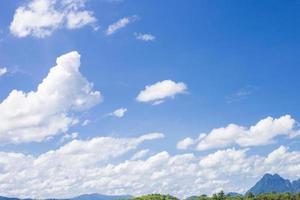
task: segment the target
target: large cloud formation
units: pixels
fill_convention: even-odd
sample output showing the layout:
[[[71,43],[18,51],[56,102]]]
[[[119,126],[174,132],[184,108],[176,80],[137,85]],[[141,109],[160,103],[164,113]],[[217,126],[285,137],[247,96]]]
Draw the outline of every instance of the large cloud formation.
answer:
[[[177,147],[179,149],[186,149],[195,144],[197,144],[196,149],[200,151],[211,149],[224,148],[236,145],[243,147],[258,146],[266,145],[275,142],[275,139],[279,136],[283,136],[294,137],[299,135],[300,131],[297,127],[297,122],[289,115],[285,115],[277,118],[268,117],[259,121],[258,123],[248,128],[234,124],[230,124],[226,127],[216,128],[212,130],[208,133],[203,133],[196,139],[186,138],[178,142]]]
[[[172,155],[165,151],[153,153],[146,158],[144,152],[142,156],[135,156],[144,150],[139,150],[138,146],[147,141],[161,138],[165,135],[158,133],[150,133],[139,137],[129,138],[98,137],[87,140],[74,140],[55,150],[48,151],[37,156],[11,152],[0,152],[0,191],[1,195],[40,198],[65,198],[85,193],[127,194],[138,195],[149,193],[169,193],[181,197],[185,197],[190,195],[209,194],[223,190],[227,192],[232,191],[243,192],[251,186],[265,173],[279,173],[285,177],[294,179],[300,177],[300,151],[290,151],[284,146],[279,147],[265,156],[249,155],[246,148],[237,150],[233,148],[222,150],[200,157],[191,153]]]
[[[86,0],[31,0],[29,3],[16,9],[13,20],[10,25],[10,30],[12,34],[18,37],[25,37],[30,35],[36,37],[43,38],[49,36],[56,30],[64,27],[68,29],[77,29],[89,24],[95,26],[96,21],[97,21],[92,12],[85,9]]]
[[[69,127],[75,124],[77,120],[73,113],[83,111],[88,109],[100,102],[101,98],[101,93],[98,91],[93,91],[93,85],[86,80],[79,71],[80,63],[80,55],[76,52],[71,52],[57,58],[57,65],[51,68],[49,73],[45,79],[39,85],[36,91],[33,91],[26,93],[22,91],[16,90],[11,91],[7,98],[0,103],[0,143],[18,143],[36,141],[41,141],[59,133],[67,131]]]

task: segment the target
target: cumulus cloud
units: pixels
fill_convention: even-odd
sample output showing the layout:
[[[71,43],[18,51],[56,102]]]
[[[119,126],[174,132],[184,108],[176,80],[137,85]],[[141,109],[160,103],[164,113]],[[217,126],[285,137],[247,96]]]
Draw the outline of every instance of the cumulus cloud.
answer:
[[[85,9],[86,0],[31,0],[26,4],[16,9],[13,20],[10,25],[10,30],[12,34],[18,37],[25,37],[30,35],[36,37],[41,38],[49,36],[56,30],[60,28],[75,29],[80,28],[86,25],[91,25],[95,26],[96,21],[97,21],[92,12]]]
[[[7,68],[0,68],[0,77],[6,74],[7,72]]]
[[[109,116],[113,116],[118,118],[122,118],[125,114],[127,112],[127,108],[120,108],[116,110],[111,113],[109,113]]]
[[[195,143],[193,142],[195,142],[192,138],[188,137],[182,140],[177,143],[177,147],[178,149],[182,149],[183,150],[188,149],[188,147],[189,147]]]
[[[98,91],[93,91],[93,84],[87,81],[85,77],[83,77],[79,70],[80,66],[80,55],[76,52],[71,52],[57,58],[55,66],[51,68],[46,78],[40,83],[35,91],[25,92],[17,90],[11,91],[7,98],[0,103],[0,143],[18,143],[36,141],[36,142],[41,141],[60,133],[65,132],[69,129],[69,127],[77,123],[78,121],[75,115],[77,113],[89,109],[101,101],[101,93]]]
[[[212,130],[208,134],[204,133],[200,134],[199,138],[195,139],[187,138],[183,140],[178,143],[180,147],[189,146],[193,144],[197,144],[196,149],[200,151],[219,148],[224,148],[236,145],[243,147],[259,146],[274,143],[276,138],[279,136],[283,136],[294,137],[298,135],[299,131],[297,128],[297,122],[289,115],[285,115],[277,118],[268,117],[259,121],[258,123],[252,126],[248,127],[241,126],[234,124],[230,124],[226,127],[216,128]]]
[[[164,102],[166,98],[174,98],[177,94],[181,94],[186,93],[187,89],[187,87],[185,83],[181,82],[177,82],[177,83],[171,80],[165,80],[156,83],[152,85],[147,85],[144,90],[141,91],[136,98],[137,101],[142,102],[149,102],[153,104],[153,105],[157,105],[162,103]]]
[[[130,17],[125,17],[120,19],[116,22],[108,26],[107,30],[105,31],[106,35],[111,35],[113,34],[120,29],[125,27],[129,24],[137,20],[137,16],[135,15]]]
[[[146,141],[162,138],[163,134],[155,133],[132,138],[98,137],[87,140],[74,140],[55,150],[51,150],[36,156],[10,152],[0,152],[0,181],[5,184],[0,184],[0,194],[8,196],[13,196],[41,198],[66,198],[80,194],[97,192],[109,194],[126,194],[139,195],[149,193],[167,193],[181,197],[203,194],[210,194],[222,190],[226,192],[233,191],[244,192],[251,186],[265,173],[279,173],[285,177],[295,179],[300,178],[300,151],[289,151],[287,147],[281,146],[271,152],[266,156],[248,155],[247,149],[237,150],[233,148],[218,151],[202,156],[197,156],[191,153],[172,155],[165,151],[146,157],[148,150],[136,151],[139,145]],[[127,155],[132,155],[131,159],[126,159]]]
[[[136,33],[134,34],[137,40],[141,40],[146,42],[153,41],[155,40],[155,36],[151,34]]]
[[[10,152],[0,152],[0,181],[6,184],[0,184],[0,193],[9,196],[32,197],[40,198],[53,197],[68,197],[91,191],[95,188],[101,187],[107,185],[104,189],[113,190],[117,193],[119,189],[113,186],[119,184],[115,177],[126,168],[118,167],[110,163],[115,159],[135,149],[143,142],[162,138],[164,135],[161,133],[150,133],[139,137],[129,138],[98,137],[87,140],[74,140],[64,145],[58,149],[49,151],[36,156]]]

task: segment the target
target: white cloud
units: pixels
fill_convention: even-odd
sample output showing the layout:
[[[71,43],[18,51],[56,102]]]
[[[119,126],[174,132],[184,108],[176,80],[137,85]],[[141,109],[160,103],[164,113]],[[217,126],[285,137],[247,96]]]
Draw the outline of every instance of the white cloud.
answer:
[[[38,156],[26,155],[19,153],[0,152],[0,181],[6,184],[0,184],[0,193],[8,196],[31,197],[41,198],[52,197],[67,197],[74,196],[79,194],[93,191],[95,187],[102,187],[107,190],[112,190],[116,184],[119,184],[115,176],[124,171],[127,167],[115,166],[109,162],[135,149],[141,144],[146,141],[163,138],[163,134],[159,133],[150,133],[139,137],[131,138],[98,137],[88,140],[74,140],[64,145],[58,149],[46,152]],[[118,192],[118,188],[115,188],[115,192]]]
[[[154,105],[160,104],[164,102],[166,98],[174,98],[177,94],[181,94],[186,93],[187,89],[186,83],[180,82],[177,83],[171,80],[163,80],[165,81],[158,82],[152,85],[147,85],[144,90],[141,91],[136,98],[137,101],[142,102],[150,102]]]
[[[140,159],[144,157],[148,154],[150,150],[148,149],[144,149],[142,150],[141,150],[136,153],[132,156],[131,160],[136,160]]]
[[[113,34],[120,29],[125,27],[129,24],[133,22],[137,19],[137,15],[136,17],[135,15],[130,17],[125,17],[120,19],[116,22],[108,26],[107,30],[106,31],[106,35],[111,35]]]
[[[255,93],[255,91],[259,88],[249,85],[247,86],[242,88],[238,91],[233,94],[226,97],[228,105],[229,104],[236,102],[240,102],[239,101],[247,99],[249,97]]]
[[[148,42],[150,41],[154,41],[156,39],[154,35],[150,34],[136,33],[134,34],[137,40],[140,40]]]
[[[16,9],[13,20],[10,25],[10,30],[12,34],[18,37],[25,37],[30,35],[35,37],[42,38],[49,36],[56,30],[60,28],[74,29],[82,27],[89,24],[94,26],[97,20],[96,19],[91,11],[84,10],[85,6],[86,0],[31,0],[27,4],[20,7]]]
[[[86,126],[90,123],[92,122],[89,120],[84,120],[81,125],[84,126]]]
[[[96,19],[94,18],[92,13],[88,11],[79,11],[81,12],[75,11],[77,12],[70,12],[67,16],[67,28],[70,29],[75,29],[80,28],[88,24],[95,23],[96,21]]]
[[[74,132],[70,134],[66,134],[60,139],[60,143],[63,143],[70,140],[76,139],[79,135],[79,133],[78,132]]]
[[[67,165],[71,165],[73,163],[79,167],[87,166],[91,164],[99,164],[99,161],[109,161],[109,159],[115,158],[124,154],[130,150],[134,149],[140,144],[144,142],[162,138],[165,136],[161,133],[148,133],[150,134],[143,135],[139,137],[133,138],[124,138],[102,137],[96,137],[89,140],[74,140],[68,143],[57,150],[53,153],[48,154],[54,159],[57,157],[62,156],[62,160],[58,159],[57,162],[68,162]],[[74,160],[75,156],[77,158]]]
[[[0,68],[0,77],[6,74],[7,72],[7,68]]]
[[[31,91],[27,93],[17,90],[11,91],[7,98],[0,103],[0,143],[18,143],[36,141],[41,141],[60,133],[65,132],[69,129],[69,127],[77,123],[78,121],[75,115],[77,113],[89,109],[101,101],[101,95],[99,91],[93,91],[93,84],[88,82],[85,77],[82,76],[79,70],[80,64],[80,55],[76,52],[72,52],[58,57],[56,61],[57,65],[51,68],[46,78],[38,86],[36,91]]]
[[[196,139],[188,139],[189,146],[193,144],[197,144],[197,150],[201,151],[211,149],[217,149],[224,148],[236,145],[243,147],[259,146],[264,145],[270,144],[275,142],[276,137],[281,136],[295,137],[299,131],[297,128],[297,124],[295,120],[289,115],[285,115],[281,117],[276,119],[268,117],[259,121],[258,123],[248,128],[234,124],[230,124],[226,127],[216,128],[212,130],[207,134],[203,133]],[[183,141],[180,142],[183,143]]]
[[[127,112],[127,108],[120,108],[116,110],[111,113],[109,113],[110,116],[114,116],[118,118],[122,118],[125,114]]]
[[[284,146],[280,146],[279,148],[275,150],[271,153],[269,154],[265,160],[265,162],[270,164],[273,163],[274,163],[280,160],[282,156],[284,156],[286,154],[287,150]]]
[[[164,138],[164,134],[156,132],[148,134],[147,134],[140,137],[142,141],[143,140],[148,140],[159,139]]]
[[[182,140],[177,143],[177,148],[180,149],[184,150],[189,149],[187,148],[194,144],[194,140],[192,138],[188,137]]]
[[[98,137],[87,140],[74,140],[55,150],[51,150],[37,156],[11,152],[0,152],[0,181],[5,184],[0,184],[0,194],[7,196],[14,196],[40,198],[65,198],[84,193],[91,193],[96,192],[110,194],[126,194],[139,195],[149,193],[167,193],[181,197],[203,194],[211,194],[222,189],[226,192],[233,191],[244,192],[251,186],[265,173],[278,173],[287,178],[295,179],[300,178],[300,151],[289,151],[286,147],[282,146],[271,152],[266,156],[248,155],[247,149],[230,149],[220,150],[210,154],[198,157],[193,154],[186,154],[170,155],[166,150],[147,157],[148,149],[136,151],[139,145],[146,141],[164,137],[160,132],[133,138]],[[130,160],[125,158],[129,156]]]

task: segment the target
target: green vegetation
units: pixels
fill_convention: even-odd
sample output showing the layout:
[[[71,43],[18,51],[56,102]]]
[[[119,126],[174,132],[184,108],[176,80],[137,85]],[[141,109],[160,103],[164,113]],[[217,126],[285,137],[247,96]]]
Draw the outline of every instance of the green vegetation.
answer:
[[[148,194],[150,195],[146,195],[139,197],[134,198],[131,200],[179,200],[179,199],[170,195],[153,194]]]
[[[215,194],[210,197],[206,195],[197,196],[193,196],[185,199],[188,200],[300,200],[300,193],[293,193],[295,194],[287,193],[271,193],[256,195],[254,195],[250,193],[245,196],[239,195],[232,196],[228,195],[225,195],[223,191],[222,191],[217,194]],[[151,195],[146,195],[139,197],[134,198],[131,200],[180,200],[177,198],[169,195],[153,194],[149,194]]]
[[[189,200],[300,200],[300,193],[293,194],[289,193],[271,193],[256,195],[256,196],[251,193],[250,193],[245,196],[240,195],[232,196],[225,195],[223,191],[219,192],[221,193],[215,194],[211,197],[204,195],[196,197],[191,197],[186,199]]]

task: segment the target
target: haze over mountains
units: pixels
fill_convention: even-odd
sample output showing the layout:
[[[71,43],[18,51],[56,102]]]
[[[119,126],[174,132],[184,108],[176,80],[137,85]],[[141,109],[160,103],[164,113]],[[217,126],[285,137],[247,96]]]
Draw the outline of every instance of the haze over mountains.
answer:
[[[94,193],[92,194],[84,194],[73,198],[67,199],[69,200],[118,200],[122,199],[123,200],[132,198],[132,196],[128,195],[106,195]],[[0,196],[0,200],[22,200],[18,198],[12,198]],[[31,199],[22,199],[25,200],[33,200]],[[59,199],[62,200],[68,200],[66,199]],[[50,200],[49,198],[48,200]]]
[[[132,196],[128,195],[104,195],[95,193],[93,194],[87,194],[81,195],[71,199],[72,200],[117,200],[121,199],[123,200],[132,198]]]

